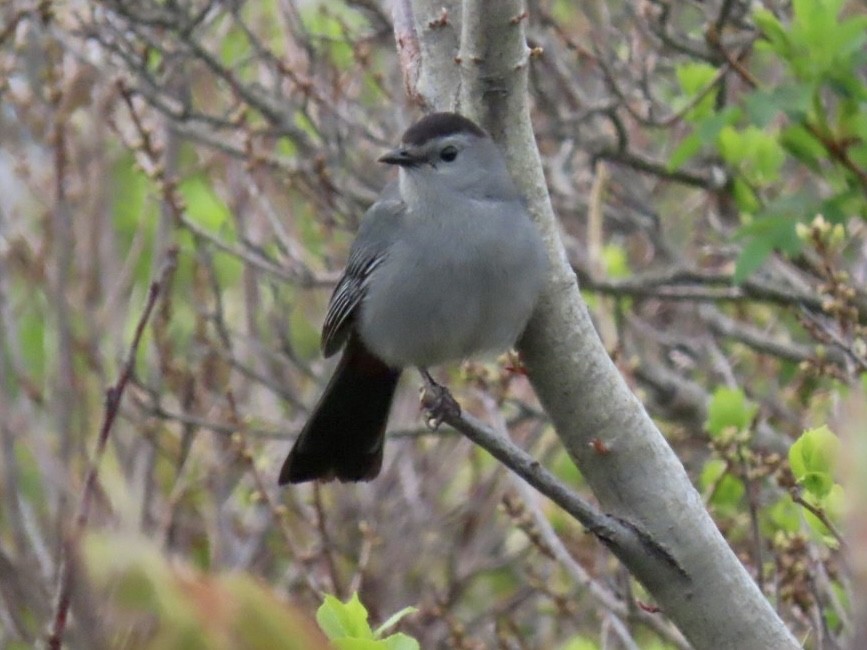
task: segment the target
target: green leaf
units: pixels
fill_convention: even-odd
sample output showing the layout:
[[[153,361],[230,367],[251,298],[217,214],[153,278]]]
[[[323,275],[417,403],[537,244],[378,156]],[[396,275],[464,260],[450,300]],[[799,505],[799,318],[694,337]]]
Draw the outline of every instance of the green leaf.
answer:
[[[788,494],[784,494],[782,498],[778,499],[771,507],[765,510],[768,524],[769,522],[772,530],[764,532],[769,536],[778,531],[782,531],[792,533],[799,531],[801,526],[801,520],[800,515],[802,508],[792,500]]]
[[[739,209],[742,213],[753,214],[760,210],[761,204],[755,192],[743,178],[735,177],[732,186],[732,194]]]
[[[670,156],[666,167],[671,171],[679,168],[688,160],[698,153],[704,145],[708,145],[715,142],[722,128],[737,121],[741,114],[740,108],[730,107],[709,117],[696,124],[696,129],[677,146]]]
[[[687,99],[682,105],[689,101],[693,101],[698,94],[705,92],[719,70],[715,67],[704,63],[686,63],[677,67],[676,74],[681,87]],[[713,111],[715,98],[714,93],[710,92],[687,112],[686,119],[693,122],[704,118]]]
[[[387,650],[386,642],[382,640],[354,638],[346,637],[331,640],[337,650]]]
[[[744,104],[746,114],[753,124],[759,127],[765,127],[781,112],[785,114],[792,119],[804,119],[807,115],[811,105],[814,89],[811,84],[790,81],[771,88],[753,91],[746,98]]]
[[[242,29],[238,28],[231,28],[220,41],[220,58],[223,63],[229,67],[233,67],[249,55],[251,49],[246,35]]]
[[[680,65],[676,68],[676,75],[683,91],[689,95],[695,95],[704,90],[717,73],[717,68],[708,64],[700,62],[696,63],[691,62]]]
[[[695,131],[684,138],[674,150],[670,156],[666,166],[669,171],[673,171],[678,169],[687,161],[696,155],[702,149],[702,140],[698,131]]]
[[[359,600],[356,592],[345,604],[332,595],[326,594],[323,603],[316,612],[316,621],[331,641],[347,637],[359,639],[374,639],[373,633],[368,622],[368,612]]]
[[[798,221],[802,221],[809,215],[815,215],[816,203],[807,193],[797,192],[783,197],[767,205],[756,215],[754,220],[740,229],[737,235],[747,241],[736,263],[734,282],[740,283],[760,266],[772,251],[777,250],[791,255],[796,254],[802,249],[803,243],[797,236],[795,225]]]
[[[817,498],[812,492],[808,496],[808,500],[823,510],[827,518],[832,522],[839,521],[844,514],[846,501],[844,489],[839,483],[832,483],[822,498]],[[821,519],[805,508],[803,512],[805,521],[814,532],[823,537],[823,541],[830,546],[836,547],[838,543],[828,528]]]
[[[782,25],[771,12],[763,8],[759,8],[754,12],[753,17],[756,24],[767,40],[772,50],[786,59],[790,48],[788,35]]]
[[[607,276],[614,279],[629,277],[631,274],[628,257],[624,247],[616,244],[606,244],[603,249],[602,254],[604,264]]]
[[[700,476],[700,482],[703,488],[707,489],[716,484],[711,503],[718,509],[726,513],[735,513],[745,493],[745,488],[741,480],[730,474],[723,476],[726,470],[726,464],[722,459],[710,459],[705,465]]]
[[[739,431],[747,429],[758,409],[757,405],[747,400],[742,390],[738,388],[719,387],[713,394],[708,408],[708,418],[706,426],[709,433],[715,437],[723,433],[727,428],[732,427]]]
[[[822,214],[832,224],[845,223],[853,215],[865,209],[865,202],[863,192],[859,186],[839,193],[821,202],[814,212],[817,214]]]
[[[828,494],[834,484],[832,473],[840,452],[840,443],[838,437],[824,424],[823,426],[805,431],[802,435],[789,449],[789,463],[795,477],[809,493],[820,499]]]
[[[805,127],[799,124],[795,124],[785,128],[781,131],[779,139],[782,146],[791,154],[814,171],[818,172],[820,168],[819,163],[827,158],[827,151]]]
[[[724,160],[737,168],[754,184],[767,184],[778,179],[779,171],[785,159],[785,153],[776,136],[768,133],[752,125],[741,131],[727,125],[720,130],[718,141],[719,151]]]
[[[232,227],[231,214],[225,203],[216,193],[205,176],[193,176],[183,181],[178,187],[187,204],[187,211],[191,219],[200,225],[213,231],[224,230]]]
[[[417,608],[411,606],[407,606],[392,615],[374,631],[374,635],[378,638],[382,636],[384,632],[398,624],[405,616],[418,612]]]
[[[756,238],[745,245],[736,261],[735,268],[733,275],[733,281],[736,285],[741,283],[759,268],[773,251],[773,244],[767,240]]]
[[[385,639],[384,638],[385,646],[389,650],[420,650],[419,642],[413,638],[403,633],[397,633]]]
[[[127,258],[136,240],[141,240],[141,252],[137,260],[133,260],[135,281],[143,286],[149,284],[152,271],[152,252],[154,248],[152,244],[160,218],[157,209],[157,203],[151,199],[155,189],[149,178],[136,166],[132,154],[124,154],[113,162],[111,185],[113,193],[112,225],[118,237],[122,255]]]
[[[599,650],[599,645],[594,641],[582,636],[575,636],[568,640],[561,648],[561,650]]]

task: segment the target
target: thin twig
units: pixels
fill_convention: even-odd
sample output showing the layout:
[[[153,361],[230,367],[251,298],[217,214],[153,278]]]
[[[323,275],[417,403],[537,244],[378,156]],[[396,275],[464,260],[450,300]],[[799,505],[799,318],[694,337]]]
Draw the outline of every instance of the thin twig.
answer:
[[[692,579],[677,559],[648,535],[638,524],[613,515],[601,512],[581,497],[570,490],[536,460],[510,440],[502,437],[473,416],[448,409],[442,409],[434,418],[456,429],[485,450],[577,520],[604,544],[634,573],[645,567],[649,556],[655,560],[656,568],[666,570],[672,578],[688,582]],[[430,411],[436,398],[429,389],[423,394],[422,405]]]
[[[103,419],[100,429],[95,452],[86,475],[77,512],[72,529],[66,536],[62,548],[61,566],[58,574],[53,621],[45,643],[48,650],[60,650],[70,608],[75,558],[81,537],[88,522],[100,464],[105,451],[111,430],[120,409],[121,398],[133,372],[137,353],[143,333],[164,283],[177,262],[177,249],[172,248],[168,252],[158,278],[151,283],[145,307],[138,321],[130,348],[120,375],[116,383],[107,390]]]

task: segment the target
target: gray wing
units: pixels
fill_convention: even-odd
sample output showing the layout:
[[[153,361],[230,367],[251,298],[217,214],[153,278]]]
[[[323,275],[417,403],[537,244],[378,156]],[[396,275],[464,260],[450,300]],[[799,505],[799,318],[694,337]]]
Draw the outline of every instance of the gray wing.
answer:
[[[347,340],[366,292],[367,283],[373,272],[384,260],[391,245],[399,230],[406,207],[398,198],[396,183],[388,185],[379,200],[371,206],[363,218],[356,238],[351,248],[347,265],[335,288],[330,300],[322,331],[321,349],[325,357],[329,357],[339,350]]]

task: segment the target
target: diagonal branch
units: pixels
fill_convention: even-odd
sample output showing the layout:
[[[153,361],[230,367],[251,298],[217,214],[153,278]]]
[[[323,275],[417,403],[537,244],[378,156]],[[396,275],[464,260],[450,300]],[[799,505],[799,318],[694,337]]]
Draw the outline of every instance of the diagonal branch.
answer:
[[[156,304],[157,299],[169,276],[176,265],[177,250],[171,248],[156,280],[151,283],[144,309],[140,317],[124,364],[116,383],[107,390],[103,420],[100,429],[95,451],[85,478],[78,509],[72,530],[68,532],[62,547],[62,555],[56,591],[54,614],[50,630],[46,640],[47,650],[60,650],[67,623],[73,586],[74,565],[79,543],[89,519],[100,466],[114,422],[119,412],[122,398],[133,372],[136,356],[145,327]]]

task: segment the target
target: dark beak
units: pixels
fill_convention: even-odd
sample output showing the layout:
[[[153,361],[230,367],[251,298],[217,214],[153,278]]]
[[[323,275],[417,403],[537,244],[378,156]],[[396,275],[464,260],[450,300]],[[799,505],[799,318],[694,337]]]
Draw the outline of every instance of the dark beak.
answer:
[[[407,148],[401,147],[390,151],[381,156],[378,160],[380,162],[392,165],[396,165],[406,167],[413,167],[419,164],[422,161],[412,153]]]

